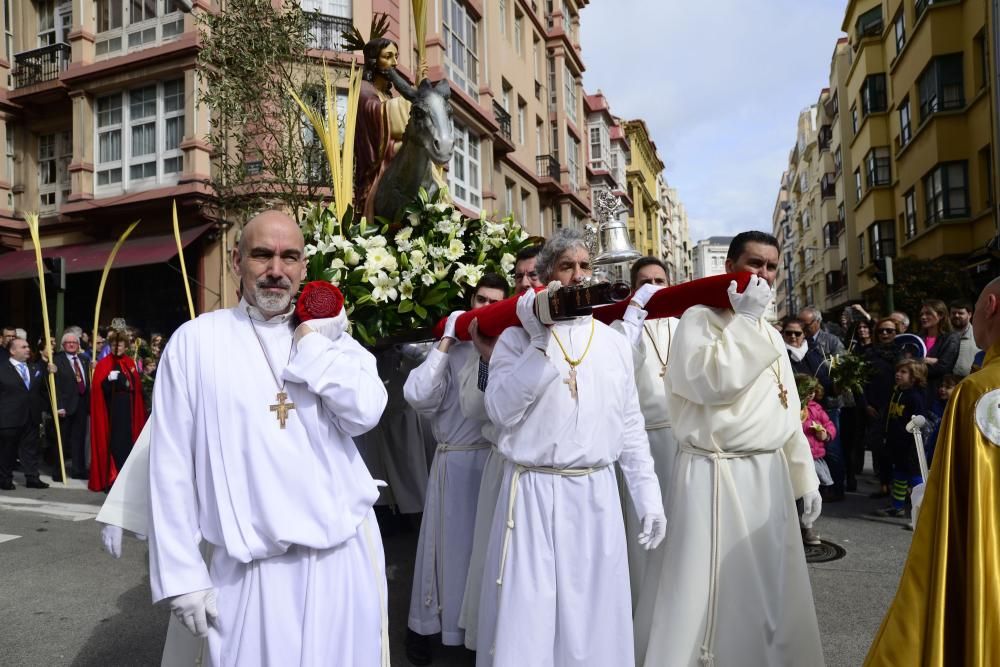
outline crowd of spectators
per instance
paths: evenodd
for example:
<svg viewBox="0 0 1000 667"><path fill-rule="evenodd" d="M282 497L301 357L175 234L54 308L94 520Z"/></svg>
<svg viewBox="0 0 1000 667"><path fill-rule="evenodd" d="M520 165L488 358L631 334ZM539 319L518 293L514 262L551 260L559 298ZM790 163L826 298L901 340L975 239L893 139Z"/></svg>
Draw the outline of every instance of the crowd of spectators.
<svg viewBox="0 0 1000 667"><path fill-rule="evenodd" d="M924 435L927 458L931 462L937 427L954 386L981 365L983 353L976 347L971 328L973 305L965 300L948 304L936 299L925 300L913 319L900 310L883 317L873 317L857 304L844 309L837 323L824 323L821 311L810 306L778 323L803 397L803 426L824 469L823 493L826 503L843 500L845 491L857 491L857 475L863 471L866 450L871 451L874 470L880 484L870 497L887 499L887 506L878 513L884 516L904 517L909 490L922 481L913 436L905 427L915 414L927 418ZM837 385L833 368L845 352L862 359L869 370L861 388L846 391Z"/></svg>
<svg viewBox="0 0 1000 667"><path fill-rule="evenodd" d="M66 471L71 478L90 480L92 421L92 406L95 402L112 417L111 402L103 400L122 391L141 392L146 415L151 406L151 395L158 362L165 340L161 334L153 333L148 340L143 338L140 331L117 319L111 327L100 328L94 342L87 331L78 326L67 327L59 339L50 341L54 353L52 359L48 359L44 338L40 337L32 344L26 329L12 325L3 326L0 341L0 490L15 490L14 471L21 470L28 488L44 488L49 485L40 478L40 470L48 468L54 481L63 481L58 459L55 419L59 420ZM111 379L102 376L100 398L91 391L91 383L99 363L114 353L121 359L127 358L127 364L115 360L110 371ZM54 376L56 400L55 415L52 410L48 382L48 375ZM118 344L112 349L109 338ZM128 366L128 372L122 372L123 364Z"/></svg>

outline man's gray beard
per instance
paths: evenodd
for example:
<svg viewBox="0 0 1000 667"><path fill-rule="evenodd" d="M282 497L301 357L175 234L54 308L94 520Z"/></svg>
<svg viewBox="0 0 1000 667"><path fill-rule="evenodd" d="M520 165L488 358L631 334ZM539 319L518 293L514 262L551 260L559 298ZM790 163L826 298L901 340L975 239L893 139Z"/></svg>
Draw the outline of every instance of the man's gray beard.
<svg viewBox="0 0 1000 667"><path fill-rule="evenodd" d="M265 291L261 288L254 286L253 291L256 307L263 313L270 315L274 315L283 313L287 311L291 302L291 295L290 291L280 294L273 294Z"/></svg>

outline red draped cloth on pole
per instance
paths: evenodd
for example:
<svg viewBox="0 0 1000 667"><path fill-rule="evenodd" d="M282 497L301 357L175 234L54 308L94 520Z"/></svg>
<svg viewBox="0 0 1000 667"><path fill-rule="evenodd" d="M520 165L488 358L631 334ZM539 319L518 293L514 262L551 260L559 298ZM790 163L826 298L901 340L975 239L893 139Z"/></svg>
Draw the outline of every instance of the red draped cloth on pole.
<svg viewBox="0 0 1000 667"><path fill-rule="evenodd" d="M647 320L665 317L680 317L690 306L703 305L719 308L729 308L728 287L732 281L736 280L738 289L741 293L746 287L752 274L743 272L708 277L665 288L656 292L647 303ZM491 305L464 313L456 322L456 332L460 340L470 340L468 328L473 319L478 319L478 327L480 334L486 337L496 337L505 329L512 326L521 326L516 314L516 303L519 296L514 296ZM626 299L618 303L594 308L593 317L607 324L623 318L630 300ZM434 336L440 339L447 318L443 318L434 329Z"/></svg>
<svg viewBox="0 0 1000 667"><path fill-rule="evenodd" d="M115 480L133 443L138 439L146 420L146 413L142 390L142 379L133 360L126 355L118 357L109 354L97 364L91 387L91 464L88 488L93 491L107 491ZM110 407L105 395L105 382L111 372L116 370L121 374L110 389L112 399ZM109 416L113 411L116 419L129 420L128 433L123 433L124 424L114 424ZM123 391L123 377L129 388Z"/></svg>

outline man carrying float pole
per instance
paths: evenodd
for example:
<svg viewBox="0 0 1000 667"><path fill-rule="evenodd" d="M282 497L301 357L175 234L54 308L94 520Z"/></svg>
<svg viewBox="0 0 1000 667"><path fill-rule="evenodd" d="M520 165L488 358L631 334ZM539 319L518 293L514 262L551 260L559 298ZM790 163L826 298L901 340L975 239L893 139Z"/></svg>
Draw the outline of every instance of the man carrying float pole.
<svg viewBox="0 0 1000 667"><path fill-rule="evenodd" d="M442 339L423 363L411 372L404 386L404 395L408 403L420 413L433 418L433 431L438 444L431 469L417 549L408 623L407 655L412 663L420 665L430 664L430 648L427 636L440 633L443 645L462 646L465 634L458 624L469 564L475 520L476 505L483 468L491 444L483 437L484 420L466 418L461 411L459 373L477 352L471 342L458 342L455 327L456 320L465 311L455 311L449 316ZM507 282L498 275L488 274L479 281L471 300L473 310L503 300L507 295Z"/></svg>
<svg viewBox="0 0 1000 667"><path fill-rule="evenodd" d="M529 289L518 300L517 313L523 328L509 327L499 337L491 359L485 406L492 421L501 429L497 449L506 459L504 480L491 535L480 610L477 665L558 665L569 655L579 664L626 665L633 663L631 608L623 519L613 463L619 462L644 526L639 541L652 549L662 540L666 526L661 498L637 397L630 345L624 337L588 315L546 326L535 313L536 293ZM580 232L563 229L544 246L535 265L541 279L571 285L591 275L589 251Z"/></svg>

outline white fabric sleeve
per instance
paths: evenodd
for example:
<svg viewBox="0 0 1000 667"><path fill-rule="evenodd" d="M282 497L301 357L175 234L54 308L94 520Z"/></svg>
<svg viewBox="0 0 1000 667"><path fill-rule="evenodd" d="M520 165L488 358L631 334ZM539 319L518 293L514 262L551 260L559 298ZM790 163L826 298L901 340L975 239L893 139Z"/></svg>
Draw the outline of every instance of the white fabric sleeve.
<svg viewBox="0 0 1000 667"><path fill-rule="evenodd" d="M405 400L419 413L432 415L438 411L449 386L448 361L448 355L435 347L430 352L425 360L410 372L404 384L403 393Z"/></svg>
<svg viewBox="0 0 1000 667"><path fill-rule="evenodd" d="M299 339L292 357L282 376L286 381L305 384L312 393L319 397L339 430L349 436L357 436L367 432L377 425L387 403L387 390L378 375L375 357L351 337L343 334L333 341L317 333L310 333Z"/></svg>
<svg viewBox="0 0 1000 667"><path fill-rule="evenodd" d="M463 416L467 419L482 420L488 420L485 404L485 392L479 389L478 383L480 356L476 354L470 354L467 362L460 370L458 375L460 408Z"/></svg>
<svg viewBox="0 0 1000 667"><path fill-rule="evenodd" d="M670 374L675 376L670 385L673 392L694 403L704 405L727 405L733 403L772 364L782 356L759 325L744 317L732 317L726 326L720 329L711 323L712 312L708 307L694 307L685 312L676 330L671 351Z"/></svg>
<svg viewBox="0 0 1000 667"><path fill-rule="evenodd" d="M149 507L149 445L155 416L150 415L131 451L122 469L116 478L96 518L98 522L119 527L137 534L148 535Z"/></svg>
<svg viewBox="0 0 1000 667"><path fill-rule="evenodd" d="M522 329L513 327L505 330L498 339L490 361L490 378L485 397L485 405L490 421L501 427L511 427L520 423L539 395L550 385L559 379L559 373L545 354L531 345L527 335Z"/></svg>
<svg viewBox="0 0 1000 667"><path fill-rule="evenodd" d="M640 328L638 337L635 341L631 341L630 334L626 329L625 323L621 320L617 320L609 326L613 329L617 331L632 342L631 348L632 352L633 368L636 374L644 366L646 357L646 346L642 334L642 328Z"/></svg>
<svg viewBox="0 0 1000 667"><path fill-rule="evenodd" d="M660 484L656 475L647 434L645 428L645 420L640 410L638 393L631 360L628 356L622 355L627 369L626 379L620 389L624 395L624 411L623 448L618 461L640 520L650 514L664 514Z"/></svg>
<svg viewBox="0 0 1000 667"><path fill-rule="evenodd" d="M158 368L153 400L154 419L149 452L149 525L150 583L154 603L166 598L212 587L212 582L199 548L202 537L199 525L199 506L194 462L195 426L188 379L185 374L184 359L176 356L178 348L182 354L191 351L194 346L184 347L186 325L178 331L165 348Z"/></svg>

